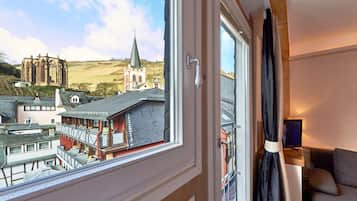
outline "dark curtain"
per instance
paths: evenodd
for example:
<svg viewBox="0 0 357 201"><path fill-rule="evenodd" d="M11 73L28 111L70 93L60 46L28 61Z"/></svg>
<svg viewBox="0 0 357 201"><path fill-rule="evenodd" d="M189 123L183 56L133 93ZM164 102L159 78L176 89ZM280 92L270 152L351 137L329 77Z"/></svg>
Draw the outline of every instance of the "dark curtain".
<svg viewBox="0 0 357 201"><path fill-rule="evenodd" d="M164 118L165 116L164 131L164 141L169 143L170 139L170 70L170 19L170 0L165 0L165 26L164 39L165 43L164 58L164 72L165 92L165 111Z"/></svg>
<svg viewBox="0 0 357 201"><path fill-rule="evenodd" d="M278 111L276 70L274 54L272 19L270 8L266 12L266 17L264 21L263 30L262 64L261 86L262 94L262 112L263 124L265 136L265 140L276 142L278 141ZM258 178L257 187L257 201L282 201L282 189L279 152L273 153L264 151Z"/></svg>

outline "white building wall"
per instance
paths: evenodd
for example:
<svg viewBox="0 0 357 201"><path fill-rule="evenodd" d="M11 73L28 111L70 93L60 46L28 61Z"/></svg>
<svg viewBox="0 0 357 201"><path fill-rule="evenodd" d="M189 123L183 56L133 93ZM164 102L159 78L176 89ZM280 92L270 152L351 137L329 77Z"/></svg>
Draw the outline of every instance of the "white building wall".
<svg viewBox="0 0 357 201"><path fill-rule="evenodd" d="M25 111L24 109L24 105L18 105L17 108L17 122L20 123L25 123L25 120L30 119L31 119L31 123L46 124L51 124L51 119L55 119L55 123L59 123L61 122L61 118L58 114L65 111L63 108L59 109L58 110L57 106L55 111Z"/></svg>
<svg viewBox="0 0 357 201"><path fill-rule="evenodd" d="M125 69L124 74L124 86L125 90L128 90L136 88L135 84L136 85L139 85L145 83L146 83L146 68L143 67L139 69L132 68L129 66ZM135 76L136 80L134 83L133 76ZM139 78L139 77L141 77L141 83Z"/></svg>
<svg viewBox="0 0 357 201"><path fill-rule="evenodd" d="M20 153L8 154L7 157L7 162L10 163L11 163L24 160L28 160L32 158L35 158L42 157L54 154L56 154L57 150L57 146L61 145L60 144L60 140L54 140L52 141L52 145L53 146L49 145L49 149L39 150L39 143L36 143L35 150L36 151L24 152L24 146L26 145L22 145L22 152ZM50 143L51 145L51 142L49 142Z"/></svg>

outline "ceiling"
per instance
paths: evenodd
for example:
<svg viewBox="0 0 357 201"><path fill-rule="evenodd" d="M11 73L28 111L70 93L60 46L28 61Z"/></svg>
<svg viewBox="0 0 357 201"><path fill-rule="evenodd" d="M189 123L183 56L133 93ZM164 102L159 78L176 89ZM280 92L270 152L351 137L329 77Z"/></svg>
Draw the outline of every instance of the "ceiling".
<svg viewBox="0 0 357 201"><path fill-rule="evenodd" d="M350 46L357 45L357 0L287 0L288 22L290 49L290 56L294 56L311 53L319 51Z"/></svg>

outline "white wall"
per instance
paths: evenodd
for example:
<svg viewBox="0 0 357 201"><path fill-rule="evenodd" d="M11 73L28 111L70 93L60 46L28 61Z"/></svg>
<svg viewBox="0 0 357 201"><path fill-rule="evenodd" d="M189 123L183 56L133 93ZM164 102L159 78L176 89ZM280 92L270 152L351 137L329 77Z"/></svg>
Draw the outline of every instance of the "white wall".
<svg viewBox="0 0 357 201"><path fill-rule="evenodd" d="M53 140L52 143L52 147L49 147L49 149L39 150L38 142L37 144L36 142L35 151L28 152L24 152L12 154L8 154L7 158L7 162L9 163L13 163L13 162L25 160L33 158L43 157L49 155L56 154L57 150L57 146L61 145L59 140ZM24 147L24 145L22 146ZM24 148L22 149L24 150Z"/></svg>
<svg viewBox="0 0 357 201"><path fill-rule="evenodd" d="M60 110L57 106L55 111L24 111L24 106L22 105L18 105L17 108L17 119L18 123L24 123L26 119L28 119L30 118L32 123L47 124L51 124L51 119L55 119L56 124L61 122L61 118L58 114L65 111L62 107Z"/></svg>
<svg viewBox="0 0 357 201"><path fill-rule="evenodd" d="M329 148L339 147L353 150L357 150L357 54L357 50L348 50L350 51L339 52L297 59L290 62L290 92L291 98L290 113L292 117L299 117L303 118L303 145L306 146Z"/></svg>

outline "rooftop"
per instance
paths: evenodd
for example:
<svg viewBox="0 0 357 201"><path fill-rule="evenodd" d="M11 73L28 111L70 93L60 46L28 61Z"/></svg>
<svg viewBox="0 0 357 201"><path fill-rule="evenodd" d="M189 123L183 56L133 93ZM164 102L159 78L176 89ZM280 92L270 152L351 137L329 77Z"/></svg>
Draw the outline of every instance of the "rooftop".
<svg viewBox="0 0 357 201"><path fill-rule="evenodd" d="M133 68L141 68L142 66L141 67L141 62L138 49L137 44L136 37L134 37L133 45L132 47L130 61L130 66Z"/></svg>
<svg viewBox="0 0 357 201"><path fill-rule="evenodd" d="M87 92L77 91L72 91L61 89L57 89L59 90L55 92L58 93L61 103L61 105L69 109L69 108L73 108L81 104L84 104L89 103L93 101L101 99L102 98L97 97L89 96L85 93ZM79 98L79 103L73 103L72 104L71 99L74 96L78 96Z"/></svg>
<svg viewBox="0 0 357 201"><path fill-rule="evenodd" d="M164 96L164 90L155 88L153 89L148 89L140 91L131 91L115 96L86 104L80 105L72 110L61 113L60 115L65 117L69 117L85 119L103 120L107 120L120 113L124 111L128 110L137 105L147 101L156 101L163 102L165 101Z"/></svg>

